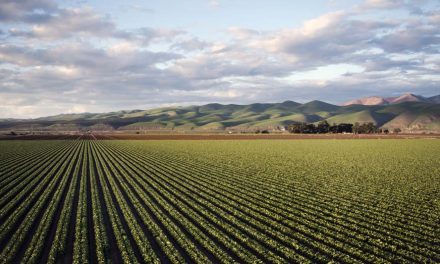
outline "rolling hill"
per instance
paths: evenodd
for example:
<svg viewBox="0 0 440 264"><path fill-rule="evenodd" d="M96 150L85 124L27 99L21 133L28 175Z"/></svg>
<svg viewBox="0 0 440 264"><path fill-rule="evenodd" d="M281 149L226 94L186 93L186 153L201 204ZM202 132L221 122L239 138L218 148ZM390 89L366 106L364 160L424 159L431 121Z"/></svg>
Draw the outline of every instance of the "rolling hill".
<svg viewBox="0 0 440 264"><path fill-rule="evenodd" d="M406 93L402 95L397 97L390 97L386 98L377 96L366 97L358 99L353 100L343 103L344 106L351 105L359 104L362 105L383 105L396 104L404 102L417 102L436 103L440 103L440 95L429 97L424 97L419 95L415 95L411 93Z"/></svg>
<svg viewBox="0 0 440 264"><path fill-rule="evenodd" d="M372 122L382 128L400 128L404 131L423 132L435 131L440 133L440 104L432 98L428 101L409 100L405 95L395 99L395 103L380 105L371 105L353 104L342 106L335 105L320 101L313 101L303 104L290 101L279 103L257 103L248 105L224 104L210 104L199 106L177 107L169 107L146 110L137 110L100 113L64 114L42 118L17 120L11 119L0 120L0 130L5 131L51 132L87 130L98 131L196 131L222 131L226 130L241 131L253 131L259 129L279 130L290 124L300 122L315 123L325 119L330 123L339 123Z"/></svg>

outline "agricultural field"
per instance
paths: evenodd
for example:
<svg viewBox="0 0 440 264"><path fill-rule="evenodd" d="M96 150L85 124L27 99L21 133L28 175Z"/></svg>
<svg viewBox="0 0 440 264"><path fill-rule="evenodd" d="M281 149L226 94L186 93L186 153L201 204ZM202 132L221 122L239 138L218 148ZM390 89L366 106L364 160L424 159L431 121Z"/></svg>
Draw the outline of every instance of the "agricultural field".
<svg viewBox="0 0 440 264"><path fill-rule="evenodd" d="M60 140L0 141L0 263L232 263L440 263L440 139L375 139L355 140L317 139L313 140L159 140Z"/></svg>

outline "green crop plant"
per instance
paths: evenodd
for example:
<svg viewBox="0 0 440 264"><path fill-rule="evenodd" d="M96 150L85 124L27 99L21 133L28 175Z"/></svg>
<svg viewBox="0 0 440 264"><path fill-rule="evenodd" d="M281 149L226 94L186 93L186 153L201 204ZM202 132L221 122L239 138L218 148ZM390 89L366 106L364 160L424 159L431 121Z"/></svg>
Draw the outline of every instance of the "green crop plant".
<svg viewBox="0 0 440 264"><path fill-rule="evenodd" d="M82 140L24 141L0 141L0 263L49 263L185 263L326 263L330 262L353 263L440 263L440 141L433 139L341 140L174 140L170 141Z"/></svg>

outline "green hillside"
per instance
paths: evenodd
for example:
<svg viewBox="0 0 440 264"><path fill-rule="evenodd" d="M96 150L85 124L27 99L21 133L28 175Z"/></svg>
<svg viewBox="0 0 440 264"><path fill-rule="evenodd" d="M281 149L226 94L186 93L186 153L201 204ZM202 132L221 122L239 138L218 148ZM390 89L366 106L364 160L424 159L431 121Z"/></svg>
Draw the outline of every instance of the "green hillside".
<svg viewBox="0 0 440 264"><path fill-rule="evenodd" d="M439 131L440 117L440 104L421 102L405 102L397 104L368 106L364 105L357 105L339 106L320 101L313 101L303 104L290 101L286 101L282 103L258 103L247 105L238 105L234 104L224 105L215 103L199 106L175 107L169 107L146 110L137 110L100 113L64 114L34 119L20 120L6 119L0 120L0 129L4 131L24 131L67 131L90 130L107 131L111 130L132 131L168 130L187 131L220 131L224 130L251 131L258 129L276 130L293 123L303 122L310 123L315 123L325 119L330 123L361 123L372 122L378 126L386 128L401 128L405 130L422 131Z"/></svg>

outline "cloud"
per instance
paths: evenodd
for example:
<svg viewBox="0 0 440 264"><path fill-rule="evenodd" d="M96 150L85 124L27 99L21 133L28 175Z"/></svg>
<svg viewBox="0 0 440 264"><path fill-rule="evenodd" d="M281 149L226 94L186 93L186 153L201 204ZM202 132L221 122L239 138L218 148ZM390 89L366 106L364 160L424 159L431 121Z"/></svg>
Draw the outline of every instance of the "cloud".
<svg viewBox="0 0 440 264"><path fill-rule="evenodd" d="M440 33L436 18L432 15L421 17L411 17L405 20L395 20L381 21L370 18L359 18L356 12L333 12L305 22L301 27L262 33L251 29L234 28L229 31L236 41L233 45L225 46L223 50L228 51L225 57L234 58L241 56L238 60L249 66L249 63L243 58L243 54L248 54L252 57L257 57L264 60L263 64L270 65L273 61L280 62L286 62L286 71L301 71L316 67L332 64L343 63L353 63L370 69L373 61L377 61L376 65L385 61L391 61L388 57L391 53L409 54L414 53L430 53L434 54L439 52L439 39ZM402 59L392 64L387 64L391 67L396 67L396 63L400 63L403 68L409 65ZM378 50L382 52L365 56L364 52L370 50ZM385 67L386 63L380 66Z"/></svg>
<svg viewBox="0 0 440 264"><path fill-rule="evenodd" d="M53 40L62 39L72 37L109 37L116 36L121 33L116 28L115 24L107 17L97 14L94 10L89 7L83 7L79 8L66 8L62 9L56 8L46 10L43 13L35 12L25 17L17 15L16 19L29 24L28 27L11 28L9 31L11 37L20 37ZM22 5L20 8L24 8ZM20 9L22 13L24 12Z"/></svg>
<svg viewBox="0 0 440 264"><path fill-rule="evenodd" d="M115 25L108 19L95 13L91 8L73 8L69 9L63 9L57 14L53 16L51 20L46 23L34 25L31 30L31 34L36 38L58 39L71 36L75 33L75 36L85 36L104 37L114 35L116 31Z"/></svg>
<svg viewBox="0 0 440 264"><path fill-rule="evenodd" d="M102 74L114 75L127 72L133 74L139 72L143 72L156 67L153 65L181 58L181 55L175 53L157 52L153 52L145 50L139 50L135 47L133 47L126 43L119 43L104 49L95 47L88 45L75 44L65 45L44 49L33 49L29 46L0 45L0 62L25 68L28 68L26 72L31 73L39 69L44 69L48 67L56 67L66 69L77 69L85 75Z"/></svg>
<svg viewBox="0 0 440 264"><path fill-rule="evenodd" d="M133 32L126 32L119 37L134 41L137 41L145 45L153 41L158 41L173 42L175 38L181 35L185 35L186 31L178 29L160 28L143 27L138 29Z"/></svg>
<svg viewBox="0 0 440 264"><path fill-rule="evenodd" d="M211 45L206 41L201 40L198 38L194 37L189 39L175 41L171 46L171 49L180 50L185 52L198 51L203 50Z"/></svg>
<svg viewBox="0 0 440 264"><path fill-rule="evenodd" d="M236 27L230 27L228 30L229 33L235 38L239 40L244 40L256 37L257 36L261 34L256 30L244 28Z"/></svg>
<svg viewBox="0 0 440 264"><path fill-rule="evenodd" d="M342 12L328 14L306 22L301 28L289 29L273 33L266 38L261 39L261 43L258 43L254 46L263 46L269 51L285 53L298 59L298 67L305 66L303 67L322 65L328 63L347 62L355 52L371 47L371 40L375 38L378 32L387 29L392 28L395 24L388 22L380 22L369 20L359 20L346 15Z"/></svg>
<svg viewBox="0 0 440 264"><path fill-rule="evenodd" d="M377 9L384 9L397 8L402 7L406 5L406 2L403 0L366 0L361 6L362 8Z"/></svg>
<svg viewBox="0 0 440 264"><path fill-rule="evenodd" d="M141 5L135 4L129 4L127 5L123 5L123 7L122 7L125 11L129 11L133 10L139 12L147 14L153 14L156 12L153 9L145 7Z"/></svg>
<svg viewBox="0 0 440 264"><path fill-rule="evenodd" d="M366 0L357 6L357 11L362 13L366 10L389 10L404 9L408 10L411 14L422 15L424 12L422 8L429 0Z"/></svg>
<svg viewBox="0 0 440 264"><path fill-rule="evenodd" d="M13 27L8 30L10 37L16 37L32 39L43 41L62 40L72 38L79 39L77 38L89 39L93 38L98 39L123 39L137 42L143 45L147 45L152 41L170 41L179 35L185 34L185 31L176 29L142 27L131 30L123 29L119 29L109 16L105 16L98 14L92 7L83 6L76 8L53 8L43 12L33 13L24 18L20 16L16 17L17 20L21 18L21 22L29 23L29 27Z"/></svg>
<svg viewBox="0 0 440 264"><path fill-rule="evenodd" d="M373 43L379 46L387 52L400 53L416 52L437 53L440 51L440 27L439 27L433 23L427 23L421 20L412 20L408 22L406 27L402 29L397 29L383 36L378 37L373 40Z"/></svg>
<svg viewBox="0 0 440 264"><path fill-rule="evenodd" d="M361 63L356 52L375 47L372 42L380 31L395 27L396 23L354 19L345 12L337 12L327 14L305 22L301 27L264 32L243 28L231 28L227 30L234 40L228 44L213 43L210 48L205 48L203 53L177 61L174 70L189 78L200 79L212 79L236 76L269 76L276 77L288 75L294 72L306 71L323 65L355 62L356 64Z"/></svg>
<svg viewBox="0 0 440 264"><path fill-rule="evenodd" d="M197 80L219 79L237 76L282 76L294 70L294 66L289 62L260 50L256 50L238 45L233 45L229 46L220 44L213 43L201 53L190 57L177 60L170 69L178 73L187 78Z"/></svg>
<svg viewBox="0 0 440 264"><path fill-rule="evenodd" d="M48 18L50 13L57 9L57 6L54 1L50 0L22 0L18 1L14 0L2 0L0 6L0 21L7 22L21 22L32 23L38 21L43 21Z"/></svg>
<svg viewBox="0 0 440 264"><path fill-rule="evenodd" d="M214 102L235 103L294 100L302 102L317 99L336 103L362 95L386 95L411 90L415 93L430 95L437 92L440 84L439 53L440 19L438 10L422 8L417 13L410 7L415 5L416 1L365 1L361 5L341 11L331 12L306 21L299 26L267 30L255 28L231 27L222 30L226 37L212 41L193 34L190 29L150 27L146 24L136 28L120 28L112 16L103 15L90 7L62 8L50 1L26 1L7 1L0 6L0 21L6 22L0 33L0 110L2 117L13 116L31 116L73 111L106 111L122 109L145 108L173 104L193 104ZM405 12L394 18L381 19L376 15L377 11L391 12L396 8ZM330 72L325 76L319 74L323 69Z"/></svg>

